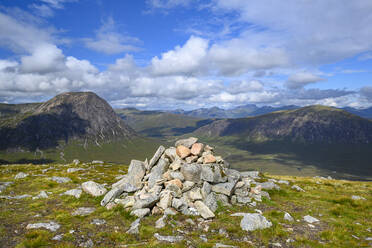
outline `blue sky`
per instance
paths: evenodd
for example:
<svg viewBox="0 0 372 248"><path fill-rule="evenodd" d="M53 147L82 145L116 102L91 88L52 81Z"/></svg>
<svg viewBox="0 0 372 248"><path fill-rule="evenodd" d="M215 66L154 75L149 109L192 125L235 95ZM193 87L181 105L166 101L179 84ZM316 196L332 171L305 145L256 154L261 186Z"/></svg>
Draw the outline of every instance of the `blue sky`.
<svg viewBox="0 0 372 248"><path fill-rule="evenodd" d="M259 105L281 105L294 104L302 106L316 104L342 107L349 106L360 108L372 106L372 2L365 0L313 0L288 0L284 1L268 0L151 0L145 1L119 0L39 0L35 1L3 0L0 4L0 102L14 103L44 101L60 93L68 91L93 91L107 100L115 107L135 107L145 109L169 109L180 108L187 109L216 106L226 108L253 103Z"/></svg>

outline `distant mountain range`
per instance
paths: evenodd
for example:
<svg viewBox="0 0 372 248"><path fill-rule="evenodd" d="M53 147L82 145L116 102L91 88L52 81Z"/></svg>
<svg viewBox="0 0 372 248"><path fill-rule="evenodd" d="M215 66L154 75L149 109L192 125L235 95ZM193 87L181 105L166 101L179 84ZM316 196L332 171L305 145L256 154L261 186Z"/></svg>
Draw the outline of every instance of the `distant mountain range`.
<svg viewBox="0 0 372 248"><path fill-rule="evenodd" d="M295 143L318 144L372 144L372 121L360 117L340 109L323 106L310 106L297 109L278 111L263 115L253 117L217 120L196 130L194 133L201 136L231 136L244 137L244 141L251 142L282 141L287 141Z"/></svg>
<svg viewBox="0 0 372 248"><path fill-rule="evenodd" d="M240 118L260 115L283 110L290 110L302 108L300 106L292 105L282 106L278 107L266 106L259 107L254 104L248 104L229 109L224 109L216 107L206 108L201 108L193 110L187 111L180 109L168 111L168 112L176 114L180 114L200 118ZM358 115L364 118L372 119L372 107L363 109L359 109L348 107L340 108L354 114Z"/></svg>

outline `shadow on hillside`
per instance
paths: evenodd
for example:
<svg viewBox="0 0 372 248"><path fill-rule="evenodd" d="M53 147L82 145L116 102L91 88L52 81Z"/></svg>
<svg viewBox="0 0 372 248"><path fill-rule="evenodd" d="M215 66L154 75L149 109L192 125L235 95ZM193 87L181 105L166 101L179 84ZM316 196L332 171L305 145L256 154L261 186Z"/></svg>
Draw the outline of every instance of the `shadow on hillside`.
<svg viewBox="0 0 372 248"><path fill-rule="evenodd" d="M215 120L211 119L207 119L203 120L197 121L195 126L189 126L182 128L174 128L170 129L174 132L175 132L175 135L178 136L193 132L194 131L201 127L209 124L213 122Z"/></svg>
<svg viewBox="0 0 372 248"><path fill-rule="evenodd" d="M59 107L55 113L46 113L25 117L20 121L11 127L4 127L0 129L0 150L5 150L11 148L23 147L35 152L36 148L43 149L53 148L58 146L58 141L64 140L67 144L69 137L79 137L85 135L87 127L89 127L89 122L80 118L77 114L72 111L72 104L64 104Z"/></svg>
<svg viewBox="0 0 372 248"><path fill-rule="evenodd" d="M15 161L9 161L1 159L0 160L0 165L9 164L32 164L36 165L43 164L51 163L55 162L55 160L49 159L19 159Z"/></svg>
<svg viewBox="0 0 372 248"><path fill-rule="evenodd" d="M266 159L263 156L275 154L275 156L272 161L279 164L293 166L297 169L300 169L299 165L311 165L321 169L325 169L342 173L346 173L355 175L368 177L372 176L372 145L343 145L315 144L311 145L295 144L288 142L273 142L269 143L253 144L242 141L235 141L233 142L226 142L225 144L240 150L248 151L252 156L256 156L251 160L259 160L261 155L262 155L262 160ZM231 162L238 161L241 159L247 161L247 157L232 154L228 158Z"/></svg>

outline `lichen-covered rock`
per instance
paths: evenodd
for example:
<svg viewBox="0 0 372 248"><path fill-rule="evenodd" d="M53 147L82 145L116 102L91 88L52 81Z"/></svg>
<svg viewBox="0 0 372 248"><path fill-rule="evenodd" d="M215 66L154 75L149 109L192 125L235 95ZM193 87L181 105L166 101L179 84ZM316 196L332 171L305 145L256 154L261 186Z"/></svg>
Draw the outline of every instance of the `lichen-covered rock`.
<svg viewBox="0 0 372 248"><path fill-rule="evenodd" d="M181 172L183 175L185 179L185 180L195 182L193 183L198 183L201 179L201 166L198 164L192 163L194 164L184 164L181 168Z"/></svg>
<svg viewBox="0 0 372 248"><path fill-rule="evenodd" d="M150 169L157 163L159 159L163 154L165 152L165 148L163 146L159 146L159 147L152 158L151 159L148 164L146 169L148 170L152 170Z"/></svg>
<svg viewBox="0 0 372 248"><path fill-rule="evenodd" d="M231 215L232 216L243 216L240 225L242 229L242 230L249 231L253 231L259 229L263 229L268 228L272 226L272 223L269 221L262 215L258 213L236 213Z"/></svg>
<svg viewBox="0 0 372 248"><path fill-rule="evenodd" d="M132 208L135 209L146 208L150 208L152 207L159 201L160 197L158 195L150 194L146 197L141 199L136 199L136 200Z"/></svg>
<svg viewBox="0 0 372 248"><path fill-rule="evenodd" d="M150 175L148 181L148 187L151 188L160 180L162 179L162 175L165 173L169 166L169 161L166 159L159 159L158 163L151 169Z"/></svg>
<svg viewBox="0 0 372 248"><path fill-rule="evenodd" d="M208 219L213 218L215 217L214 213L201 201L197 201L194 203L195 207L200 214L204 219Z"/></svg>
<svg viewBox="0 0 372 248"><path fill-rule="evenodd" d="M211 164L207 165L203 165L201 168L201 179L208 182L213 183L219 183L226 182L228 178L225 172L221 166L217 164Z"/></svg>
<svg viewBox="0 0 372 248"><path fill-rule="evenodd" d="M97 197L105 194L107 191L105 187L93 181L89 181L82 183L82 187L83 191L93 196Z"/></svg>

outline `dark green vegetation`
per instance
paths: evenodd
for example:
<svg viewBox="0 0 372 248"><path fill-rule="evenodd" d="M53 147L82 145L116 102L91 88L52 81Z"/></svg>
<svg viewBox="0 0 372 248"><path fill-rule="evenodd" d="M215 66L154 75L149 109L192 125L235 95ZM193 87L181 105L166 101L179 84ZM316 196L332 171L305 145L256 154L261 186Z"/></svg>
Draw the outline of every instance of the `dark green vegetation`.
<svg viewBox="0 0 372 248"><path fill-rule="evenodd" d="M198 223L197 218L180 215L169 216L166 227L155 230L155 221L162 216L149 216L142 220L138 235L125 234L130 225L136 219L120 206L110 210L98 205L102 197L95 198L83 193L80 199L60 194L66 191L77 187L83 182L90 180L111 184L117 181L115 177L126 173L127 166L119 164L94 165L90 164L69 165L55 164L43 165L18 165L0 166L0 181L14 181L1 195L16 195L29 194L35 197L42 189L50 193L48 199L0 199L0 247L78 247L81 242L91 239L96 247L120 247L125 244L131 244L135 247L186 247L186 241L174 245L158 242L153 236L156 232L162 235L182 235L196 247L213 247L215 243L235 245L239 247L269 247L273 243L281 243L283 247L371 247L366 238L371 236L370 228L372 224L370 212L372 205L372 182L355 182L336 180L327 180L299 177L265 176L292 181L290 185L281 185L281 190L270 191L271 200L265 199L254 208L247 206L219 207L215 219L208 223L208 227L188 224L185 220L189 218ZM240 227L241 217L230 217L233 212L254 212L255 208L261 210L264 216L274 224L271 228L250 232L242 231ZM55 221L62 226L55 232L39 229L26 230L27 223ZM70 214L79 207L95 207L93 214L83 217ZM68 183L59 184L48 179L53 176L67 176L73 180ZM302 220L304 215L310 215L320 220L311 227ZM288 222L283 219L284 210L300 221ZM31 174L24 179L14 180L14 176L21 171ZM78 167L87 170L66 174L67 168ZM293 183L302 187L307 192L297 192L290 188ZM96 218L106 220L105 224L98 226L90 223ZM64 234L61 241L53 241L52 238L58 234ZM352 195L362 196L367 200L351 200ZM207 243L199 239L202 234L207 237ZM219 229L225 229L228 236L219 233ZM287 243L286 239L293 239L293 242ZM43 173L42 169L49 169Z"/></svg>
<svg viewBox="0 0 372 248"><path fill-rule="evenodd" d="M136 109L130 108L126 109L115 109L116 113L137 132L149 137L159 138L164 139L172 139L176 136L179 136L184 134L193 132L200 127L210 123L214 120L204 119L177 114L170 113L157 111L141 111Z"/></svg>

